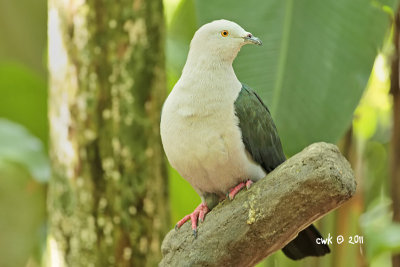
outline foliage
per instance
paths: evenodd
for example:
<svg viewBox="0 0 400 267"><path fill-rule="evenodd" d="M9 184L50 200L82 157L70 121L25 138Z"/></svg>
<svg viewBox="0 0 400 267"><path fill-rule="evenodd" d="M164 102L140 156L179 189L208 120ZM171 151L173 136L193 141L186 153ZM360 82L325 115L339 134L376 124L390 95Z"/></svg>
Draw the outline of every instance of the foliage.
<svg viewBox="0 0 400 267"><path fill-rule="evenodd" d="M391 130L392 105L389 93L390 83L389 71L390 63L390 55L392 51L392 38L389 38L381 54L379 54L375 62L374 68L369 81L368 87L360 103L355 112L355 118L353 122L354 134L357 141L358 152L360 155L360 162L362 182L363 187L366 211L359 219L360 227L365 237L366 242L365 247L366 256L371 266L386 266L390 265L391 253L396 252L400 252L400 225L392 222L392 217L391 206L389 187L389 173L388 173Z"/></svg>
<svg viewBox="0 0 400 267"><path fill-rule="evenodd" d="M42 142L36 137L31 134L22 126L7 120L0 118L0 161L8 161L21 164L30 172L30 175L40 182L48 181L50 174L50 167L46 152L44 151Z"/></svg>
<svg viewBox="0 0 400 267"><path fill-rule="evenodd" d="M0 117L5 117L25 125L33 134L37 136L47 145L48 134L47 109L47 99L46 82L44 78L31 69L14 62L0 62Z"/></svg>
<svg viewBox="0 0 400 267"><path fill-rule="evenodd" d="M45 238L45 187L31 177L30 173L20 165L14 162L7 161L2 158L0 160L0 218L0 232L1 236L0 243L0 266L8 267L17 266L25 266L28 261L32 263L34 262L39 263L41 256Z"/></svg>
<svg viewBox="0 0 400 267"><path fill-rule="evenodd" d="M46 216L45 212L46 190L45 182L49 179L49 167L47 155L48 126L47 119L47 93L45 59L44 53L46 49L46 0L31 1L27 0L18 1L0 1L0 70L0 218L0 266L40 266L46 231Z"/></svg>
<svg viewBox="0 0 400 267"><path fill-rule="evenodd" d="M367 251L367 255L370 260L376 260L380 254L387 252L400 252L400 224L392 222L392 214L390 211L390 200L382 196L380 198L371 203L370 207L367 212L363 214L360 220L361 225L365 233L365 237L368 242Z"/></svg>
<svg viewBox="0 0 400 267"><path fill-rule="evenodd" d="M0 221L0 233L2 237L0 240L0 266L22 266L27 263L27 260L40 262L42 241L44 242L45 228L45 188L42 183L49 179L50 171L50 167L46 153L43 149L43 145L41 141L26 130L23 126L4 119L0 119L0 218L7 218ZM36 257L31 258L32 254Z"/></svg>

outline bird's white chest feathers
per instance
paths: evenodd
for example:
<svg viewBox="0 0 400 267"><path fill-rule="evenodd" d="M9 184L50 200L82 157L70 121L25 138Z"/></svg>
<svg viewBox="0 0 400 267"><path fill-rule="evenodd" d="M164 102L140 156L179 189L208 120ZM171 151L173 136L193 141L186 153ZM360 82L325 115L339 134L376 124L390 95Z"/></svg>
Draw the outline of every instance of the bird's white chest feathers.
<svg viewBox="0 0 400 267"><path fill-rule="evenodd" d="M227 72L230 76L226 77L226 73L221 74L224 79L218 80L195 80L182 76L176 85L164 104L161 119L161 137L167 157L170 163L194 188L199 194L208 193L226 194L228 190L240 182L248 179L257 180L265 176L263 169L250 158L243 143L238 119L235 114L234 103L242 87L232 69Z"/></svg>

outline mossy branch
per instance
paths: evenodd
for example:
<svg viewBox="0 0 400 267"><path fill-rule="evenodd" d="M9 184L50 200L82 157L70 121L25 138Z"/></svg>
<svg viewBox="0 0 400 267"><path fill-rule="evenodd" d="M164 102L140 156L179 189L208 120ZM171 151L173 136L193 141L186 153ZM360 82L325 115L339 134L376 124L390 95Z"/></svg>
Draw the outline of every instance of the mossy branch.
<svg viewBox="0 0 400 267"><path fill-rule="evenodd" d="M224 200L208 214L204 222L199 225L197 239L194 238L189 223L184 224L178 231L171 230L164 239L162 246L163 258L159 266L252 266L264 258L283 247L297 236L299 232L316 220L337 207L353 196L356 189L356 182L350 165L335 145L324 143L315 143L289 159L264 178L256 183L248 190L244 190L237 195L233 201Z"/></svg>

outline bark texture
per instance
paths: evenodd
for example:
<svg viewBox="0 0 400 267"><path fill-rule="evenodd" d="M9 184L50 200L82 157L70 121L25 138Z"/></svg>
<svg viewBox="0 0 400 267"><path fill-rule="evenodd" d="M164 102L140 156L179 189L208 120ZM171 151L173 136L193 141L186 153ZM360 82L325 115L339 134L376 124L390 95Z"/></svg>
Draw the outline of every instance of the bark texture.
<svg viewBox="0 0 400 267"><path fill-rule="evenodd" d="M207 215L204 223L200 224L198 231L198 237L194 239L189 222L185 224L177 231L173 230L168 233L163 242L162 247L163 259L159 266L252 266L272 253L282 248L295 237L300 231L325 214L339 206L353 195L356 189L356 182L350 165L340 153L336 146L325 143L317 143L308 147L285 162L264 178L256 183L247 191L240 192L233 201L223 201Z"/></svg>
<svg viewBox="0 0 400 267"><path fill-rule="evenodd" d="M390 157L390 177L391 192L393 203L393 221L399 223L400 221L400 82L399 80L400 76L399 69L400 60L399 62L400 50L400 7L396 13L394 23L394 45L395 49L391 69L391 85L390 92L393 98L393 124ZM400 267L400 254L398 253L393 255L392 262L393 267Z"/></svg>
<svg viewBox="0 0 400 267"><path fill-rule="evenodd" d="M160 245L169 221L168 216L166 174L162 149L159 136L159 115L166 92L164 62L164 20L161 0L80 0L50 0L48 4L49 12L49 62L50 78L49 111L51 147L50 151L53 169L53 176L49 186L48 203L49 216L48 261L52 266L154 266L161 258Z"/></svg>

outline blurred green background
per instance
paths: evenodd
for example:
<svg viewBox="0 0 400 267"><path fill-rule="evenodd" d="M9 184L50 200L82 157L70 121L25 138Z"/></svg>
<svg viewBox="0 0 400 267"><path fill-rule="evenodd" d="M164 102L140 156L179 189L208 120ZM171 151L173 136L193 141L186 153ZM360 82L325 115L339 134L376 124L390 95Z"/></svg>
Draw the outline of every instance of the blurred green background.
<svg viewBox="0 0 400 267"><path fill-rule="evenodd" d="M391 252L400 252L400 225L391 222L392 207L389 191L389 156L392 121L392 105L390 93L390 56L392 52L392 21L398 2L394 0L367 1L363 0L297 0L272 1L248 0L244 2L200 0L164 0L167 29L166 50L168 89L171 90L181 73L193 34L199 26L214 19L225 18L236 22L263 40L264 47L244 47L234 64L239 79L258 91L270 109L278 128L286 154L291 156L313 142L322 141L336 143L351 163L357 177L358 187L356 196L337 211L331 213L317 223L323 235L344 236L346 241L340 245L331 245L332 253L324 258L293 262L285 258L281 252L276 253L260 264L262 266L391 266ZM46 44L47 4L45 0L0 0L0 243L0 266L44 266L46 227L46 189L50 174L48 146ZM171 227L199 204L200 199L192 188L170 167ZM363 244L351 244L347 242L350 236L363 236Z"/></svg>

